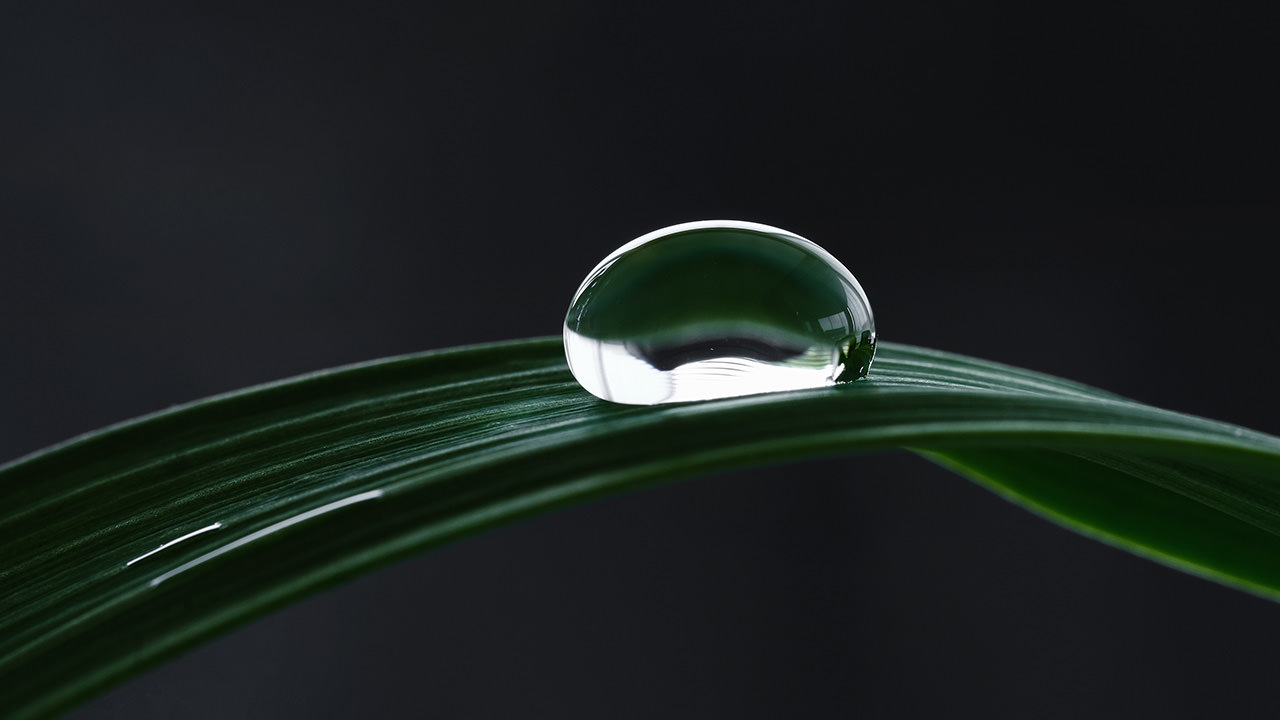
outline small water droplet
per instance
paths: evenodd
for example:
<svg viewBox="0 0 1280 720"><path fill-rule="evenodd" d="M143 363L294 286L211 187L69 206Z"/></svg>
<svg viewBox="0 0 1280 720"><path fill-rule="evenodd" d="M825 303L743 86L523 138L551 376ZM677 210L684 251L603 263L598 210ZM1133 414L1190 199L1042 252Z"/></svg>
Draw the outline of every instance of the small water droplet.
<svg viewBox="0 0 1280 720"><path fill-rule="evenodd" d="M163 543L157 547L138 556L126 562L124 567L129 567L136 563L163 551L177 544L202 534L222 528L222 522L214 522L214 523L187 533Z"/></svg>
<svg viewBox="0 0 1280 720"><path fill-rule="evenodd" d="M164 582L204 563L257 540L305 521L357 503L380 498L384 495L384 490L376 489L343 498L297 514L257 530L230 542L152 578L149 582L149 587L155 587ZM220 528L222 523L215 523Z"/></svg>
<svg viewBox="0 0 1280 720"><path fill-rule="evenodd" d="M639 237L610 254L587 276L574 297L563 327L567 361L577 381L593 395L613 402L644 405L701 400L819 387L850 381L867 375L875 351L876 335L870 304L856 279L839 261L811 241L775 227L739 221L707 221L674 225Z"/></svg>

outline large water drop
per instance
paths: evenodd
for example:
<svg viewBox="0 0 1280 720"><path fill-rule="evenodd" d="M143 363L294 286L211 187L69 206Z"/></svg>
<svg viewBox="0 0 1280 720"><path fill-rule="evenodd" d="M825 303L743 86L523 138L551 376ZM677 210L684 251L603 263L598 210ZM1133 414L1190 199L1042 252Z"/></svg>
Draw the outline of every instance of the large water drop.
<svg viewBox="0 0 1280 720"><path fill-rule="evenodd" d="M568 364L579 383L595 396L614 402L643 405L701 400L820 387L865 377L875 352L876 334L871 307L858 281L838 260L811 241L775 227L741 221L703 221L672 226L641 236L611 253L588 275L573 298L563 329Z"/></svg>

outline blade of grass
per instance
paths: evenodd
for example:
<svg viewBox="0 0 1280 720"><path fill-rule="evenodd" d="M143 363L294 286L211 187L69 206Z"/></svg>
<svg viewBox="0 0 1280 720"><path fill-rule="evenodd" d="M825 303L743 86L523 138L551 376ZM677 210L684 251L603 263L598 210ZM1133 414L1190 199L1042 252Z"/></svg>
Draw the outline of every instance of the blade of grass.
<svg viewBox="0 0 1280 720"><path fill-rule="evenodd" d="M1237 427L1144 406L1102 391L1024 370L921 348L883 343L872 379L834 388L682 405L641 407L604 404L578 388L566 370L557 337L409 356L333 370L213 398L86 435L0 468L0 537L5 551L0 581L0 706L17 717L50 715L219 633L307 594L430 547L565 504L704 472L815 455L909 447L1066 526L1156 560L1271 598L1280 595L1280 440Z"/></svg>

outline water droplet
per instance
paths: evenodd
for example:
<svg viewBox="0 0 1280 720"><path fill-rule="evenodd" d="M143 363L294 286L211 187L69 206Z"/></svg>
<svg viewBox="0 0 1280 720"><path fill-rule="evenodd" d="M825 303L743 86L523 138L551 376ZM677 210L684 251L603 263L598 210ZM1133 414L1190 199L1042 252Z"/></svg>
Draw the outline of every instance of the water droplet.
<svg viewBox="0 0 1280 720"><path fill-rule="evenodd" d="M812 242L776 227L737 221L705 221L672 226L639 237L610 254L587 276L575 295L565 321L564 340L569 367L580 384L597 397L619 403L643 405L711 399L826 386L866 376L875 351L876 335L870 304L856 279L838 260Z"/></svg>

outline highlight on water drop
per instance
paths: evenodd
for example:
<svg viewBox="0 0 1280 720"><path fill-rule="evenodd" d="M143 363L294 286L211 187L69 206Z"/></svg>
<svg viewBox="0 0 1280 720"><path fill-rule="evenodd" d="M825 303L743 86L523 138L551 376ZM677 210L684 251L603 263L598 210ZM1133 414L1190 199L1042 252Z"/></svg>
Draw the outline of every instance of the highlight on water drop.
<svg viewBox="0 0 1280 720"><path fill-rule="evenodd" d="M563 328L566 357L574 377L590 393L609 402L645 405L703 400L820 387L856 380L867 375L875 352L876 334L871 307L859 283L844 265L813 242L785 230L751 222L720 220L679 224L643 235L615 250L592 270L573 297Z"/></svg>

